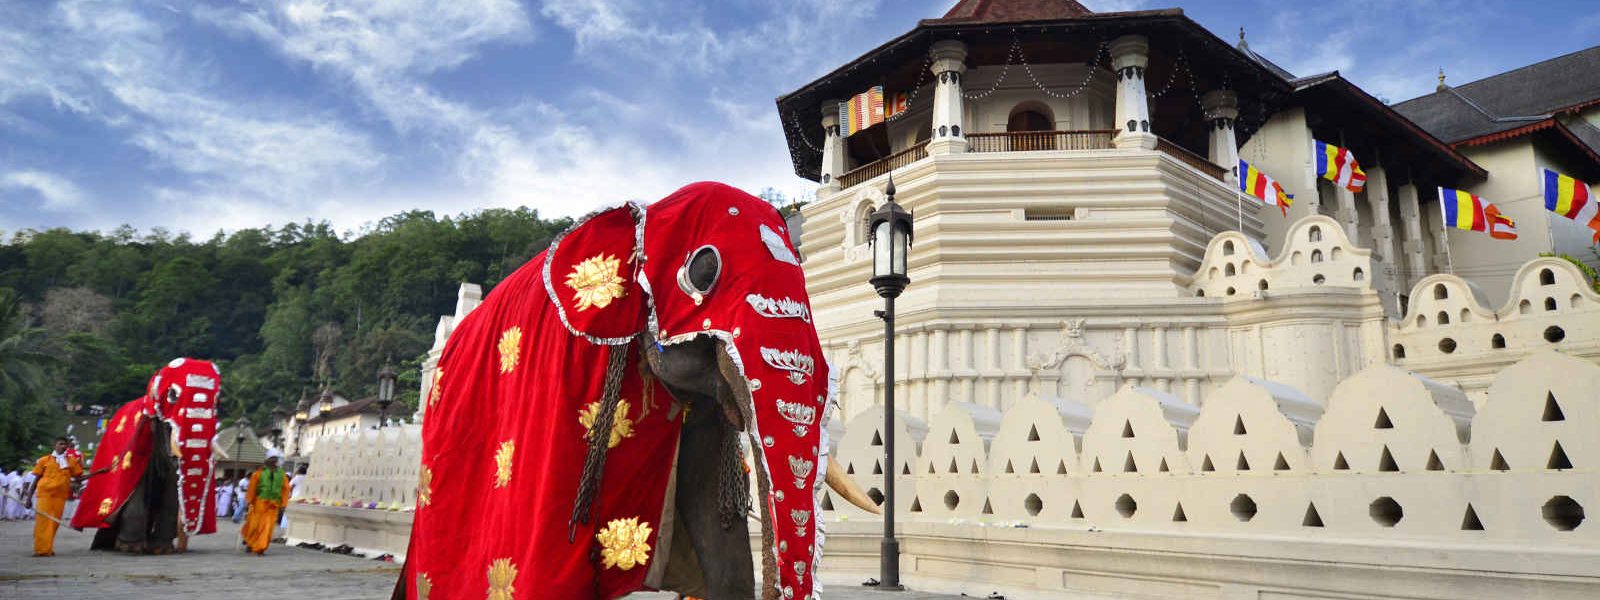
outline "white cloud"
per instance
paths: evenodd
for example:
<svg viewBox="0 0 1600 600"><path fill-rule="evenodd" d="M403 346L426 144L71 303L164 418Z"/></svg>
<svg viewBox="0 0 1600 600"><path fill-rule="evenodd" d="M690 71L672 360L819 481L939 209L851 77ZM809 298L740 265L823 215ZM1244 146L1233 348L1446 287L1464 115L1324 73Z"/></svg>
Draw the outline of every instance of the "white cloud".
<svg viewBox="0 0 1600 600"><path fill-rule="evenodd" d="M0 178L0 189L28 190L38 195L43 200L41 209L49 211L59 211L79 208L84 196L82 190L72 181L51 173L33 170L11 172Z"/></svg>
<svg viewBox="0 0 1600 600"><path fill-rule="evenodd" d="M1149 3L1147 0L1080 0L1080 3L1091 10L1098 12L1119 12L1141 10L1145 9Z"/></svg>

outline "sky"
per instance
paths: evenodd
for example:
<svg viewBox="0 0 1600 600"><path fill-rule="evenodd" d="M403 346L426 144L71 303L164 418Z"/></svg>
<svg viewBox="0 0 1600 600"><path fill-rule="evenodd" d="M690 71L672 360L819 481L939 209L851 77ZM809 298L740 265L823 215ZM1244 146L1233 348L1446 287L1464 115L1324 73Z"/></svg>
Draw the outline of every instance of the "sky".
<svg viewBox="0 0 1600 600"><path fill-rule="evenodd" d="M220 230L325 220L348 232L403 210L422 209L450 215L487 208L529 206L546 216L579 215L596 206L628 199L652 201L691 181L720 180L754 192L770 187L793 197L815 187L793 173L773 100L953 6L954 0L530 0L252 0L188 2L0 0L0 235L52 227L108 231L121 225L182 231L204 238ZM1440 67L1456 85L1600 43L1600 15L1592 0L1083 0L1094 11L1176 7L1230 43L1244 26L1252 48L1298 75L1337 70L1381 98L1396 102L1432 91Z"/></svg>

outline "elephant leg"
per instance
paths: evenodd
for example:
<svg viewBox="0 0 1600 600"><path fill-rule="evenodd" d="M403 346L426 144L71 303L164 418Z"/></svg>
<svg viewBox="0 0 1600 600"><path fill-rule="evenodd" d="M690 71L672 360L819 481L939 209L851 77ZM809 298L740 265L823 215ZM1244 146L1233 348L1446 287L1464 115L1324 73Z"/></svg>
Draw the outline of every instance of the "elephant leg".
<svg viewBox="0 0 1600 600"><path fill-rule="evenodd" d="M734 519L725 529L721 515L723 485L719 485L724 470L717 467L725 462L722 455L729 446L729 440L737 435L715 411L702 411L686 425L680 446L675 500L680 523L687 528L711 600L746 600L755 597L754 571L747 520L742 518Z"/></svg>

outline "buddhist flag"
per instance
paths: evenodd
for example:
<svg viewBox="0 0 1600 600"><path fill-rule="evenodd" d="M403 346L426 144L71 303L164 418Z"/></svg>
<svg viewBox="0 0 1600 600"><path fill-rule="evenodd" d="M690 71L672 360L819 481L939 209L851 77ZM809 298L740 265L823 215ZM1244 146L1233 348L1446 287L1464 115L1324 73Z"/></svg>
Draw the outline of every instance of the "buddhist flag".
<svg viewBox="0 0 1600 600"><path fill-rule="evenodd" d="M1293 196L1285 192L1280 184L1243 160L1239 160L1239 186L1241 191L1269 205L1275 205L1280 208L1280 212L1286 216L1287 209L1292 204Z"/></svg>
<svg viewBox="0 0 1600 600"><path fill-rule="evenodd" d="M905 112L909 109L909 95L905 92L893 94L891 99L885 108L885 119L891 118L898 114Z"/></svg>
<svg viewBox="0 0 1600 600"><path fill-rule="evenodd" d="M1488 232L1493 239L1515 240L1518 236L1514 221L1501 213L1496 205L1489 204L1485 206L1484 213L1488 227Z"/></svg>
<svg viewBox="0 0 1600 600"><path fill-rule="evenodd" d="M1543 186L1543 194L1547 210L1587 226L1595 231L1594 241L1600 242L1600 203L1591 192L1589 184L1547 169L1541 169L1541 179Z"/></svg>
<svg viewBox="0 0 1600 600"><path fill-rule="evenodd" d="M1346 188L1353 193L1360 193L1364 188L1367 177L1349 150L1319 141L1314 141L1312 158L1316 165L1318 176Z"/></svg>
<svg viewBox="0 0 1600 600"><path fill-rule="evenodd" d="M883 122L884 116L883 86L875 86L866 91L853 97L849 100L840 104L840 124L843 136L847 137L855 133Z"/></svg>

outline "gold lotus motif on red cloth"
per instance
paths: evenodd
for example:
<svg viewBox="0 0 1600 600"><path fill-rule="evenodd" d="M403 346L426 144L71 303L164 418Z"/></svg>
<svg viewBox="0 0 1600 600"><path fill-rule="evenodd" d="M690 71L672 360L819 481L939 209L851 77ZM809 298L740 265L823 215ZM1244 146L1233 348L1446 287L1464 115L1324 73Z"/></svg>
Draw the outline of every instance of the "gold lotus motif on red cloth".
<svg viewBox="0 0 1600 600"><path fill-rule="evenodd" d="M494 487L504 487L511 481L513 458L515 445L513 440L507 440L500 444L494 456L496 468Z"/></svg>
<svg viewBox="0 0 1600 600"><path fill-rule="evenodd" d="M499 354L499 370L503 374L512 372L520 362L520 354L522 335L520 327L513 326L503 332L496 346Z"/></svg>
<svg viewBox="0 0 1600 600"><path fill-rule="evenodd" d="M631 406L627 400L619 400L614 416L607 447L614 448L619 445L621 441L634 435L633 420L627 416ZM585 429L585 440L589 436L588 431L592 430L599 411L599 400L590 403L580 410L579 422Z"/></svg>
<svg viewBox="0 0 1600 600"><path fill-rule="evenodd" d="M433 375L427 403L430 409L437 403L440 398L442 393L441 386L442 377L444 372L443 368L436 368Z"/></svg>
<svg viewBox="0 0 1600 600"><path fill-rule="evenodd" d="M427 506L431 503L431 487L432 473L429 467L423 466L420 475L417 490L417 500L419 508Z"/></svg>
<svg viewBox="0 0 1600 600"><path fill-rule="evenodd" d="M517 569L510 558L501 558L493 560L488 572L489 587L487 596L488 600L514 600L515 596L514 582L517 575Z"/></svg>
<svg viewBox="0 0 1600 600"><path fill-rule="evenodd" d="M596 536L602 547L602 563L604 568L616 568L625 571L637 566L644 565L649 559L650 546L648 541L652 531L650 525L635 518L611 520Z"/></svg>
<svg viewBox="0 0 1600 600"><path fill-rule="evenodd" d="M612 254L593 256L577 264L567 276L565 284L575 292L573 298L577 311L584 311L591 307L605 308L614 300L625 295L624 280L618 273L622 262Z"/></svg>
<svg viewBox="0 0 1600 600"><path fill-rule="evenodd" d="M101 516L109 515L113 508L113 500L109 498L105 498L101 502L98 508L98 514Z"/></svg>
<svg viewBox="0 0 1600 600"><path fill-rule="evenodd" d="M418 600L428 600L431 590L431 581L426 573L421 573L417 575L416 586L417 596Z"/></svg>

